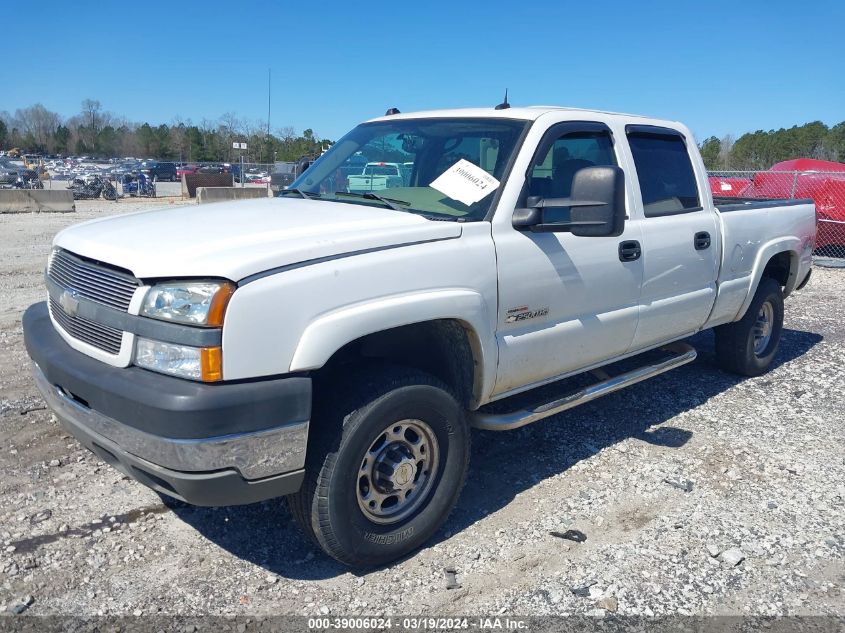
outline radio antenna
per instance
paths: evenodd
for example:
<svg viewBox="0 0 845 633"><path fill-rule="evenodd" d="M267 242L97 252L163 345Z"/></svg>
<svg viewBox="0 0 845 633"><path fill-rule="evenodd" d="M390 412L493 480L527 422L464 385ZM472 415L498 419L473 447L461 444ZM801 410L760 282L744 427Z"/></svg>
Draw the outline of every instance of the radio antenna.
<svg viewBox="0 0 845 633"><path fill-rule="evenodd" d="M494 110L500 110L507 109L511 107L509 103L508 102L508 89L506 88L505 92L504 101L501 103L495 106Z"/></svg>

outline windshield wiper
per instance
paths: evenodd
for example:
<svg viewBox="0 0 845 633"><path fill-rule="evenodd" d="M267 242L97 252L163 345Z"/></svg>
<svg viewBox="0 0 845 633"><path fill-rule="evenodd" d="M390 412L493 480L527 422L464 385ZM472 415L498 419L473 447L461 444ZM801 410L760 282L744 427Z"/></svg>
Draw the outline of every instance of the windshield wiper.
<svg viewBox="0 0 845 633"><path fill-rule="evenodd" d="M335 196L340 195L358 197L370 200L374 200L378 201L394 210L401 211L406 211L401 207L406 207L411 206L409 202L392 198L388 198L372 192L359 193L355 192L348 192L336 191Z"/></svg>
<svg viewBox="0 0 845 633"><path fill-rule="evenodd" d="M306 192L299 188L288 188L280 191L278 195L280 195L291 192L299 195L305 199L319 198L321 194L313 192Z"/></svg>
<svg viewBox="0 0 845 633"><path fill-rule="evenodd" d="M347 196L361 198L371 200L375 200L394 210L415 214L430 220L441 221L464 221L464 218L432 213L410 208L410 203L406 201L382 196L371 192L366 192L362 193L337 191L332 194L338 196ZM304 197L321 197L322 194L310 192L306 192L296 189L287 189L280 192L291 191L298 193Z"/></svg>

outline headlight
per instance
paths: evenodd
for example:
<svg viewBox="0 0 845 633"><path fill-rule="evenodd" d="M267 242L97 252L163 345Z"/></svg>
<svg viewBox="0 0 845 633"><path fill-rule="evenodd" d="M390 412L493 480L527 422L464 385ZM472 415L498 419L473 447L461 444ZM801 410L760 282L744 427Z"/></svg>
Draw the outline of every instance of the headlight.
<svg viewBox="0 0 845 633"><path fill-rule="evenodd" d="M210 382L222 380L222 351L220 347L200 348L156 341L138 337L136 342L135 365L150 370L189 379Z"/></svg>
<svg viewBox="0 0 845 633"><path fill-rule="evenodd" d="M177 322L192 325L221 326L227 304L236 287L232 283L225 281L204 281L200 282L188 281L180 282L176 281L158 284L150 288L145 297L141 311L141 315L157 319Z"/></svg>

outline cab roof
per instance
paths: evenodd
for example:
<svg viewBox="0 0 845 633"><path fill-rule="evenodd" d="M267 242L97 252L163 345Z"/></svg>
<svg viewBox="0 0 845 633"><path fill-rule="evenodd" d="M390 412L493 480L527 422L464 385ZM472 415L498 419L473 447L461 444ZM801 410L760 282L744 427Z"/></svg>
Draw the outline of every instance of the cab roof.
<svg viewBox="0 0 845 633"><path fill-rule="evenodd" d="M544 105L513 107L498 110L493 107L446 109L401 113L373 118L366 122L371 122L401 119L424 118L504 118L522 120L536 120L541 116L550 112L564 111L606 116L618 116L628 118L639 118L647 120L655 120L647 116L598 110Z"/></svg>

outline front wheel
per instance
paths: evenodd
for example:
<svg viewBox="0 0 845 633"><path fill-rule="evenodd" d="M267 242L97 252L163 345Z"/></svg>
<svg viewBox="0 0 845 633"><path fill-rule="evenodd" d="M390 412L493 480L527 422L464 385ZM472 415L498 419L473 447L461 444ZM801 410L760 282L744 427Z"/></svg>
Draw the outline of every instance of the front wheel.
<svg viewBox="0 0 845 633"><path fill-rule="evenodd" d="M776 354L782 331L784 313L783 296L780 284L772 278L764 277L760 282L757 290L743 318L738 321L715 328L717 360L722 368L733 373L748 376L758 376L769 370Z"/></svg>
<svg viewBox="0 0 845 633"><path fill-rule="evenodd" d="M410 368L384 367L370 370L348 387L348 395L318 414L311 432L305 482L299 492L289 498L289 505L296 520L326 553L343 563L357 567L370 567L384 564L408 554L426 542L443 523L456 503L465 479L469 456L470 434L463 410L444 384L432 376Z"/></svg>

